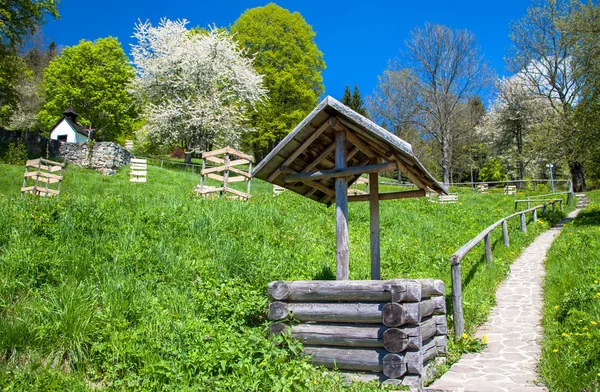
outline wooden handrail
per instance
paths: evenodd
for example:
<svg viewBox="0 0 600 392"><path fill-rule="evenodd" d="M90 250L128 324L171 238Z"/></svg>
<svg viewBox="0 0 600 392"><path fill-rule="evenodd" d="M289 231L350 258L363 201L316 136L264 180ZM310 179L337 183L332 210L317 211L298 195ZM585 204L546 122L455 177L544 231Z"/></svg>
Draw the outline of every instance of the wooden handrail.
<svg viewBox="0 0 600 392"><path fill-rule="evenodd" d="M483 230L474 238L455 252L450 258L451 268L452 289L453 317L455 341L457 340L464 334L464 318L462 304L462 279L460 262L472 249L482 241L485 241L486 259L489 265L492 260L492 254L490 234L497 227L502 226L503 237L505 246L509 246L509 240L507 226L507 221L517 216L521 217L521 228L524 233L527 229L525 215L528 213L532 213L533 222L537 222L537 210L542 208L545 212L548 205L550 204L554 207L555 203L559 202L562 208L562 199L551 200L547 203L514 213L497 221Z"/></svg>

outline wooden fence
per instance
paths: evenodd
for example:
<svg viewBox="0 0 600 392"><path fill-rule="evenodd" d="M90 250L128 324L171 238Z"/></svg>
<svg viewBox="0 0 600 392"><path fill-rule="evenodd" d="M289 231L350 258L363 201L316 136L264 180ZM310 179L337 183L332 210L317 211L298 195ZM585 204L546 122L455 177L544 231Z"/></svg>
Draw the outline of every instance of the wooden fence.
<svg viewBox="0 0 600 392"><path fill-rule="evenodd" d="M413 280L396 279L384 281L277 281L269 284L269 319L275 321L270 327L271 334L278 334L288 330L292 337L300 340L304 345L304 355L311 355L311 361L316 365L352 372L368 372L361 380L377 379L387 384L421 386L423 382L432 377L436 358L447 352L445 290L443 281L433 279Z"/></svg>
<svg viewBox="0 0 600 392"><path fill-rule="evenodd" d="M64 164L40 158L26 161L23 183L21 189L21 193L28 193L40 196L56 196L60 194L60 188L63 177ZM50 184L58 184L56 189L50 188ZM40 183L44 183L46 185L41 185ZM60 174L53 174L58 172ZM31 167L32 171L29 170Z"/></svg>
<svg viewBox="0 0 600 392"><path fill-rule="evenodd" d="M203 160L201 174L201 181L199 185L194 188L194 191L201 196L213 196L217 194L222 195L229 193L243 200L249 200L250 194L252 164L254 161L253 157L228 147L227 147L210 152L205 152L201 155ZM234 182L243 182L246 181L246 192L235 190L228 185ZM205 184L205 177L223 183L220 187L209 186ZM221 165L217 167L207 168L207 161ZM248 172L234 166L248 165ZM235 177L229 176L230 171L239 175ZM232 157L239 158L235 160L231 160Z"/></svg>
<svg viewBox="0 0 600 392"><path fill-rule="evenodd" d="M132 158L130 166L130 182L134 182L145 183L147 182L147 159L140 159Z"/></svg>
<svg viewBox="0 0 600 392"><path fill-rule="evenodd" d="M554 211L556 202L560 204L562 210L562 199L556 199L548 201L542 205L535 206L513 214L500 220L489 226L457 251L450 257L451 269L452 292L453 314L454 332L455 340L459 339L464 332L464 319L462 303L462 278L460 262L474 247L482 241L485 243L485 250L486 260L489 266L493 259L491 243L491 232L498 227L502 226L503 242L506 247L510 245L507 221L515 217L520 217L520 222L521 230L525 233L527 232L526 217L526 213L532 213L532 222L537 222L537 212L540 208L546 214L548 205L552 205Z"/></svg>

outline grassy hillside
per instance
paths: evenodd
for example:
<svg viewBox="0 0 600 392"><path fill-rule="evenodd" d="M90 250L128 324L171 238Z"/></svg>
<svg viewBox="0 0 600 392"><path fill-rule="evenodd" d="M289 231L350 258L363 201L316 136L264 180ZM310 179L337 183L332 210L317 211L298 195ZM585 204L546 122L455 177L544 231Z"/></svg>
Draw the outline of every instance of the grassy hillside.
<svg viewBox="0 0 600 392"><path fill-rule="evenodd" d="M60 198L50 199L18 196L23 168L0 164L0 369L0 386L10 389L47 389L210 390L378 390L375 386L344 386L333 376L325 377L298 356L299 346L289 341L276 348L266 333L266 286L270 281L284 279L333 279L335 267L335 210L288 192L273 198L270 184L254 181L251 201L194 198L190 193L199 176L150 166L147 184L129 184L127 169L110 178L76 167L67 168ZM423 199L388 201L381 204L382 277L386 279L430 277L444 280L450 293L448 257L487 225L513 212L513 196L494 194L484 196L462 191L458 205L438 205ZM463 261L464 303L467 329L484 321L493 302L495 289L524 245L532 241L556 216L540 218L538 225L530 222L526 236L518 228L518 219L510 223L511 248L503 248L500 230L493 234L494 260L492 269L485 266L482 246ZM349 215L351 279L369 279L369 215L366 203L351 203Z"/></svg>
<svg viewBox="0 0 600 392"><path fill-rule="evenodd" d="M590 205L573 221L566 226L551 248L546 261L546 276L544 288L545 304L543 315L544 339L540 369L549 389L553 391L600 391L600 293L600 191L589 192Z"/></svg>

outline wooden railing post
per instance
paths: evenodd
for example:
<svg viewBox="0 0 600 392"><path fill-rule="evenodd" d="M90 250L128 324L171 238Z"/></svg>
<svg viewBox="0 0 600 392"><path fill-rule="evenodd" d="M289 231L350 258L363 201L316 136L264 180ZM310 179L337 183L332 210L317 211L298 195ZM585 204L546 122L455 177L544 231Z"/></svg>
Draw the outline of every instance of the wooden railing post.
<svg viewBox="0 0 600 392"><path fill-rule="evenodd" d="M502 225L503 241L505 246L508 247L510 246L508 229L507 226L507 221L505 220L502 221Z"/></svg>
<svg viewBox="0 0 600 392"><path fill-rule="evenodd" d="M464 320L462 304L462 281L460 261L453 256L451 258L451 269L452 291L453 314L454 334L455 341L460 339L464 331Z"/></svg>
<svg viewBox="0 0 600 392"><path fill-rule="evenodd" d="M563 201L562 198L559 202L560 211L563 211Z"/></svg>
<svg viewBox="0 0 600 392"><path fill-rule="evenodd" d="M534 223L537 223L537 209L534 209L532 213L532 219Z"/></svg>
<svg viewBox="0 0 600 392"><path fill-rule="evenodd" d="M485 245L486 260L488 264L491 264L493 258L491 244L491 238L490 234L487 234L484 239Z"/></svg>
<svg viewBox="0 0 600 392"><path fill-rule="evenodd" d="M552 201L552 212L555 212L556 211L556 207L555 205L556 201Z"/></svg>
<svg viewBox="0 0 600 392"><path fill-rule="evenodd" d="M523 233L527 233L526 218L525 213L521 213L520 216L521 228L523 232Z"/></svg>

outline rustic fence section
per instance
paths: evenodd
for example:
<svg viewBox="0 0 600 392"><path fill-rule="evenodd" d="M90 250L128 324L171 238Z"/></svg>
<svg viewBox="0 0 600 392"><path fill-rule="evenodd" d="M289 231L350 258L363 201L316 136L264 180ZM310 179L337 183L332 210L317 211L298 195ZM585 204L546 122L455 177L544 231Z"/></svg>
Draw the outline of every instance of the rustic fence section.
<svg viewBox="0 0 600 392"><path fill-rule="evenodd" d="M485 247L486 263L491 264L493 257L491 243L491 234L493 230L502 226L503 242L505 246L510 246L509 235L507 221L515 217L519 217L521 230L525 233L527 232L526 219L526 214L531 213L533 222L537 222L537 212L540 208L546 214L548 205L552 204L553 212L555 209L555 203L559 203L562 210L562 199L549 200L545 203L513 214L500 220L489 226L457 251L450 257L451 267L452 295L453 313L454 333L455 339L459 339L464 332L464 318L462 304L462 277L460 261L478 244L484 240Z"/></svg>
<svg viewBox="0 0 600 392"><path fill-rule="evenodd" d="M227 147L210 152L205 152L201 155L203 160L201 174L201 183L193 190L198 194L202 196L213 196L217 194L223 195L227 193L232 194L242 200L249 200L250 194L252 164L254 161L253 157L228 147ZM245 182L247 183L246 188L246 192L241 192L230 187L229 184L235 182ZM205 177L223 183L220 187L209 186L205 184ZM207 168L207 162L215 163L222 166ZM248 165L247 172L235 166ZM231 177L229 176L230 172L237 174L239 176ZM238 158L231 161L232 157Z"/></svg>
<svg viewBox="0 0 600 392"><path fill-rule="evenodd" d="M60 187L63 177L64 164L40 158L26 161L23 183L21 189L21 193L28 193L40 196L56 196L60 194ZM54 184L58 186L55 188L50 188Z"/></svg>
<svg viewBox="0 0 600 392"><path fill-rule="evenodd" d="M311 361L317 365L349 372L367 372L369 376L389 384L419 386L433 374L434 360L447 352L445 290L443 281L430 279L418 280L404 280L396 279L384 281L277 281L269 284L269 319L275 321L270 328L272 335L289 331L292 337L300 340L304 345L304 353L311 356Z"/></svg>
<svg viewBox="0 0 600 392"><path fill-rule="evenodd" d="M130 182L134 182L145 183L147 182L147 159L138 159L132 158L130 168Z"/></svg>

